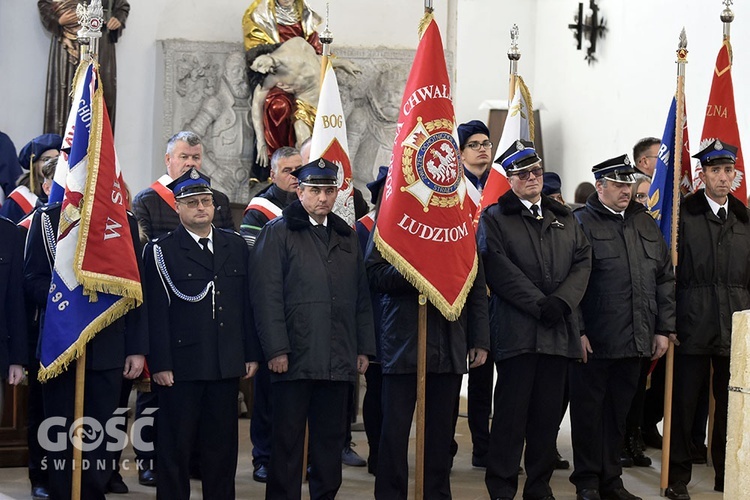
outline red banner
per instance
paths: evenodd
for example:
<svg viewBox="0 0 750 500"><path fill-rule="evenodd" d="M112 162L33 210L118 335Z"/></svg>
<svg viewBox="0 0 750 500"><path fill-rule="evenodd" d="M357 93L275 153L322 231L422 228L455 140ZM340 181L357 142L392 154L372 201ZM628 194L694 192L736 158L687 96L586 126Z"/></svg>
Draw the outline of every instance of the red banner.
<svg viewBox="0 0 750 500"><path fill-rule="evenodd" d="M706 110L704 125L699 150L701 150L715 139L719 139L723 142L738 147L736 166L737 173L732 188L732 194L743 203L747 203L747 195L744 163L736 116L731 71L731 44L725 40L717 57L711 90ZM700 181L696 173L693 177L696 190L700 188Z"/></svg>
<svg viewBox="0 0 750 500"><path fill-rule="evenodd" d="M374 237L377 246L384 258L403 274L448 320L455 320L460 314L477 271L478 263L470 200L455 138L455 119L450 86L439 28L434 20L430 20L420 42L402 100L397 132Z"/></svg>

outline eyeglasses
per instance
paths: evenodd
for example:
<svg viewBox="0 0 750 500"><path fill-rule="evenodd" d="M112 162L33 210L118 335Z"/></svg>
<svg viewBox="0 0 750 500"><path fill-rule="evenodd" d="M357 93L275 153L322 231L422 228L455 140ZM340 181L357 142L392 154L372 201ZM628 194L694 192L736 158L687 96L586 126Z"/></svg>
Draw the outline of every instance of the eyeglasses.
<svg viewBox="0 0 750 500"><path fill-rule="evenodd" d="M648 198L648 194L644 193L636 193L635 195L635 199L640 201L645 200Z"/></svg>
<svg viewBox="0 0 750 500"><path fill-rule="evenodd" d="M473 141L466 144L466 147L476 151L483 147L486 149L491 149L493 145L491 141L487 140L486 140L482 142Z"/></svg>
<svg viewBox="0 0 750 500"><path fill-rule="evenodd" d="M201 204L205 207L210 207L214 205L214 201L212 197L208 197L204 198L196 199L191 199L187 201L180 200L180 203L184 204L189 208L193 209L197 208Z"/></svg>
<svg viewBox="0 0 750 500"><path fill-rule="evenodd" d="M524 181L528 180L531 173L537 178L542 176L543 172L543 167L535 167L535 168L517 173L512 175L517 176L520 180Z"/></svg>

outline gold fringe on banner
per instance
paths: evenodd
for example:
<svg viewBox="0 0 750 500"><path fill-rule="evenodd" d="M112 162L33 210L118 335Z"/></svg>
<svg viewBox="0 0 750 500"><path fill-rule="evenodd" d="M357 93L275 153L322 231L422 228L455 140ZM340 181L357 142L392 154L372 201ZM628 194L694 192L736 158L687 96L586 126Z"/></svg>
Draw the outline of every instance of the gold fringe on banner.
<svg viewBox="0 0 750 500"><path fill-rule="evenodd" d="M424 294L433 305L450 321L456 321L460 316L471 288L475 280L478 268L478 258L475 251L472 267L460 292L452 304L448 302L432 283L431 283L414 267L394 249L382 239L376 225L374 238L376 246L386 260L416 288L420 293Z"/></svg>
<svg viewBox="0 0 750 500"><path fill-rule="evenodd" d="M529 140L534 143L535 137L535 131L534 112L532 100L530 92L528 88L522 78L523 77L516 75L517 81L522 96L528 107L528 115L527 119L529 124Z"/></svg>
<svg viewBox="0 0 750 500"><path fill-rule="evenodd" d="M430 23L434 18L433 11L428 11L424 13L424 14L419 23L418 28L419 38L421 39Z"/></svg>

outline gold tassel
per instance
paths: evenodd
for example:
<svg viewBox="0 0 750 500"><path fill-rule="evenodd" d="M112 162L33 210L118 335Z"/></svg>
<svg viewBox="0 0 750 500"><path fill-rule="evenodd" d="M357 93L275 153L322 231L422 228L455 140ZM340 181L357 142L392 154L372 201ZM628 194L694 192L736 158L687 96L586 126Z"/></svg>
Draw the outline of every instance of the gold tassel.
<svg viewBox="0 0 750 500"><path fill-rule="evenodd" d="M419 23L418 28L419 38L421 39L430 23L434 18L432 10L430 10L425 12Z"/></svg>

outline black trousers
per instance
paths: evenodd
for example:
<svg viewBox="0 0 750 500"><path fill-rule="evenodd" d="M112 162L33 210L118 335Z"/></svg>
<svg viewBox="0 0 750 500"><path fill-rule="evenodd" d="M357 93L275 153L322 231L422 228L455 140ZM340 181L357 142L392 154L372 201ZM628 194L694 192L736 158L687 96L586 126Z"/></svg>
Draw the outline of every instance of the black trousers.
<svg viewBox="0 0 750 500"><path fill-rule="evenodd" d="M320 380L296 380L272 383L272 396L274 417L271 454L268 471L268 481L266 487L266 500L288 500L301 499L303 451L306 421L309 426L309 450L311 469L309 477L310 499L314 500L335 498L342 482L341 459L346 427L348 393L351 383Z"/></svg>
<svg viewBox="0 0 750 500"><path fill-rule="evenodd" d="M570 388L571 430L574 456L574 470L569 479L576 486L576 490L587 489L598 489L602 492L609 492L622 487L620 458L627 415L637 388L642 365L642 358L626 358L622 359L591 359L586 363L570 363Z"/></svg>
<svg viewBox="0 0 750 500"><path fill-rule="evenodd" d="M481 366L469 369L468 382L468 398L467 402L468 424L471 435L473 451L473 456L481 458L487 454L489 448L490 434L490 416L492 408L492 399L493 379L495 368L490 352L487 361Z"/></svg>
<svg viewBox="0 0 750 500"><path fill-rule="evenodd" d="M540 498L552 494L549 483L554 467L554 452L562 405L568 358L541 354L523 354L497 362L498 380L495 390L494 401L495 408L490 435L490 444L485 482L491 498L502 497L514 497L518 487L518 473L525 440L526 446L524 465L527 475L523 495L524 499Z"/></svg>
<svg viewBox="0 0 750 500"><path fill-rule="evenodd" d="M369 448L368 467L376 469L377 465L383 417L382 408L382 365L378 362L370 362L367 371L365 372L366 388L362 408L362 415Z"/></svg>
<svg viewBox="0 0 750 500"><path fill-rule="evenodd" d="M62 500L71 499L73 448L67 434L73 422L74 412L76 361L69 365L66 371L42 385L45 414L46 418L61 417L65 418L64 428L56 427L51 430L49 437L56 432L66 431L64 438L67 445L63 450L50 450L47 454L47 466L51 499ZM104 430L108 421L117 407L122 383L122 368L99 371L86 370L84 397L84 416L95 419ZM106 450L106 436L93 450L83 452L84 469L82 470L81 497L87 500L104 500L106 485L113 471L112 453Z"/></svg>
<svg viewBox="0 0 750 500"><path fill-rule="evenodd" d="M636 387L636 391L634 395L627 415L626 424L626 429L633 429L643 427L643 422L646 394L646 387L648 380L648 374L652 361L650 358L641 358L641 364L639 372L639 378Z"/></svg>
<svg viewBox="0 0 750 500"><path fill-rule="evenodd" d="M41 485L45 486L49 483L47 470L42 468L42 462L46 455L46 451L41 446L38 439L38 434L39 426L45 417L43 401L43 392L42 385L38 380L39 361L35 360L29 363L28 370L28 419L27 440L29 452L28 473L29 479L32 485Z"/></svg>
<svg viewBox="0 0 750 500"><path fill-rule="evenodd" d="M416 402L417 379L415 374L383 375L383 406L383 421L374 493L377 500L405 500L408 495L408 454L409 438ZM424 496L427 500L451 499L450 480L450 468L451 462L450 447L453 434L453 412L460 389L462 375L458 374L444 374L428 373L426 379L425 420Z"/></svg>
<svg viewBox="0 0 750 500"><path fill-rule="evenodd" d="M697 355L686 355L676 354L674 366L672 433L669 478L670 484L679 481L689 483L692 471L692 457L690 451L696 410L699 405L700 391L696 390L710 377L710 366L714 367L713 384L713 392L715 400L715 410L711 452L715 474L716 484L723 485L725 468L729 373L730 358L723 356Z"/></svg>
<svg viewBox="0 0 750 500"><path fill-rule="evenodd" d="M157 413L157 422L159 437L159 445L156 451L158 465L157 498L161 500L170 499L184 500L190 497L190 453L195 449L199 450L203 498L221 500L235 499L235 477L238 457L237 398L239 387L238 378L213 381L178 381L171 387L156 386L160 408Z"/></svg>
<svg viewBox="0 0 750 500"><path fill-rule="evenodd" d="M252 416L250 426L250 436L253 447L252 451L253 465L255 466L268 465L271 453L272 419L271 387L270 372L266 362L261 362L254 378L254 386Z"/></svg>

